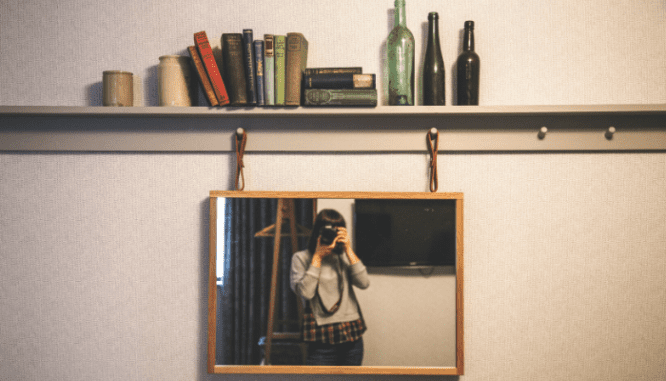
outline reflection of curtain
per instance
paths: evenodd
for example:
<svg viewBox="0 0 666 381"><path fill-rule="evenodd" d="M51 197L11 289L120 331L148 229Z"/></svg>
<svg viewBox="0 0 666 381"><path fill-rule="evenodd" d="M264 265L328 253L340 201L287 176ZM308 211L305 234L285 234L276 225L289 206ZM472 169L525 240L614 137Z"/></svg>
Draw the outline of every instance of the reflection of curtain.
<svg viewBox="0 0 666 381"><path fill-rule="evenodd" d="M260 337L265 336L267 327L272 263L274 241L270 238L255 238L254 234L266 227L275 223L277 210L277 199L257 199L234 198L226 200L225 221L225 241L224 266L220 291L218 317L217 364L256 365L261 361L261 350L258 344ZM292 252L290 238L281 237L280 271L275 320L297 320L297 309L296 298L289 285L289 275ZM312 227L312 201L308 199L296 199L295 204L296 222L307 227ZM299 251L307 246L307 238L300 238L299 243ZM276 331L285 331L285 327L276 324ZM298 331L300 327L292 326L288 331Z"/></svg>

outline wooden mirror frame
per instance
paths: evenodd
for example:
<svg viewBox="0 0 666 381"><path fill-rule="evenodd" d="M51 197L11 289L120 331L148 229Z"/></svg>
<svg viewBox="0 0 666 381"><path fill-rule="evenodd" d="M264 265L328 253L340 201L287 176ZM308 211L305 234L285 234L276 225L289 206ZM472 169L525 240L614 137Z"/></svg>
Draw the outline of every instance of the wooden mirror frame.
<svg viewBox="0 0 666 381"><path fill-rule="evenodd" d="M238 191L210 191L209 255L208 314L208 332L207 365L209 373L232 374L381 374L404 375L464 375L464 329L463 284L464 267L463 254L463 193L442 193L408 192L395 193L383 192L298 192ZM275 198L350 199L452 199L456 201L456 367L370 366L317 366L295 365L216 365L217 289L216 254L217 230L217 201L218 197L231 198Z"/></svg>

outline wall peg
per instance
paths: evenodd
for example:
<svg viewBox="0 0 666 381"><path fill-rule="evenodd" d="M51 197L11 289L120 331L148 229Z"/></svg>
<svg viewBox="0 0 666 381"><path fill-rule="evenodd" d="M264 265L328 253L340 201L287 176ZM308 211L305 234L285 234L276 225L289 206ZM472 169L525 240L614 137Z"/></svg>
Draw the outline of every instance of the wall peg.
<svg viewBox="0 0 666 381"><path fill-rule="evenodd" d="M547 127L543 126L544 127L541 127L538 134L538 138L541 140L543 140L545 137L548 131Z"/></svg>
<svg viewBox="0 0 666 381"><path fill-rule="evenodd" d="M243 170L244 166L243 159L244 154L247 140L247 134L243 128L237 128L235 138L236 163L235 184L236 190L243 190L245 185Z"/></svg>
<svg viewBox="0 0 666 381"><path fill-rule="evenodd" d="M605 133L605 136L607 140L612 140L614 135L616 131L616 128L612 126L610 127L609 127Z"/></svg>

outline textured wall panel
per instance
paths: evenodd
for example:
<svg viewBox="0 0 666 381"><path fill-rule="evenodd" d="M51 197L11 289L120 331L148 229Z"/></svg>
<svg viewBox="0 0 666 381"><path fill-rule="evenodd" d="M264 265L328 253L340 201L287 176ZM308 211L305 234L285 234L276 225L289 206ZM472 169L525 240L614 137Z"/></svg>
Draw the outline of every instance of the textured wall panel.
<svg viewBox="0 0 666 381"><path fill-rule="evenodd" d="M233 159L231 155L153 154L1 154L0 167L0 380L145 380L220 379L205 374L208 190L232 188ZM472 155L458 154L439 156L440 190L465 192L465 292L466 374L462 380L570 380L575 379L658 380L666 378L665 274L666 270L666 155L662 154L600 154ZM216 46L221 33L253 28L256 35L302 31L310 41L309 66L363 66L366 73L382 73L385 40L392 23L392 1L342 1L314 6L312 1L267 2L263 1L186 3L124 0L104 3L81 0L57 3L0 1L0 105L99 105L103 69L125 69L137 74L137 104L157 105L156 65L161 54L184 54L195 31L206 30ZM407 22L417 41L417 65L422 60L427 12L439 11L443 54L447 67L447 104L452 102L452 69L460 44L460 30L465 20L476 20L477 49L482 59L481 103L488 105L666 103L666 6L663 1L528 2L512 1L408 1ZM246 159L247 190L427 191L427 157L415 154L337 155L250 154Z"/></svg>
<svg viewBox="0 0 666 381"><path fill-rule="evenodd" d="M78 155L3 154L0 158L0 234L2 265L0 272L0 378L37 380L118 379L206 379L205 366L208 190L229 188L231 157L213 155L104 154ZM663 274L666 269L666 156L662 154L563 154L559 155L440 155L440 190L465 193L465 292L466 376L468 380L599 379L653 380L664 378L666 336ZM248 190L312 190L425 191L427 162L423 155L319 155L247 155ZM415 315L428 313L426 305Z"/></svg>
<svg viewBox="0 0 666 381"><path fill-rule="evenodd" d="M3 1L0 5L0 84L0 105L101 105L101 80L103 70L117 69L131 71L137 76L136 104L157 105L157 65L162 54L186 54L187 46L193 44L193 33L205 29L213 46L219 48L221 34L252 28L256 37L266 33L283 34L294 31L303 32L310 43L308 66L362 66L366 72L379 74L379 91L385 90L385 42L393 23L393 1L360 1L344 0L316 5L306 0L279 3L253 0L238 2L202 1L195 3L122 0L102 3L85 0L52 3ZM428 11L440 13L440 37L447 75L447 104L452 104L454 63L460 50L464 20L475 20L476 48L481 58L481 103L485 105L666 103L666 6L663 1L551 1L529 2L515 0L443 2L418 0L407 2L407 24L416 39L417 79L420 75L425 52Z"/></svg>

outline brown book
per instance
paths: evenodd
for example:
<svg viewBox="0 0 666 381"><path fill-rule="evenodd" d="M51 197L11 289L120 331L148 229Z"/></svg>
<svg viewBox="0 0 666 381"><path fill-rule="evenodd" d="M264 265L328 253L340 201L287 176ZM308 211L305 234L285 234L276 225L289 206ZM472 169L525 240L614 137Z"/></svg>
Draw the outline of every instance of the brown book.
<svg viewBox="0 0 666 381"><path fill-rule="evenodd" d="M211 106L218 106L219 103L210 82L198 52L196 46L189 46L188 49L189 53L192 58L196 71L198 75L199 81L206 95L208 101Z"/></svg>
<svg viewBox="0 0 666 381"><path fill-rule="evenodd" d="M220 105L225 105L229 103L228 95L216 62L205 31L202 31L194 34L194 40L199 52L213 89Z"/></svg>
<svg viewBox="0 0 666 381"><path fill-rule="evenodd" d="M225 83L228 85L228 91L231 103L230 106L244 106L248 105L247 83L244 64L243 43L243 36L239 33L224 33L221 38L223 61L223 75Z"/></svg>
<svg viewBox="0 0 666 381"><path fill-rule="evenodd" d="M376 89L376 78L375 74L358 74L336 73L334 74L303 74L303 86L307 89Z"/></svg>
<svg viewBox="0 0 666 381"><path fill-rule="evenodd" d="M285 104L288 106L297 106L301 104L301 85L303 73L306 67L307 60L308 42L301 33L287 33L287 43L285 77Z"/></svg>

